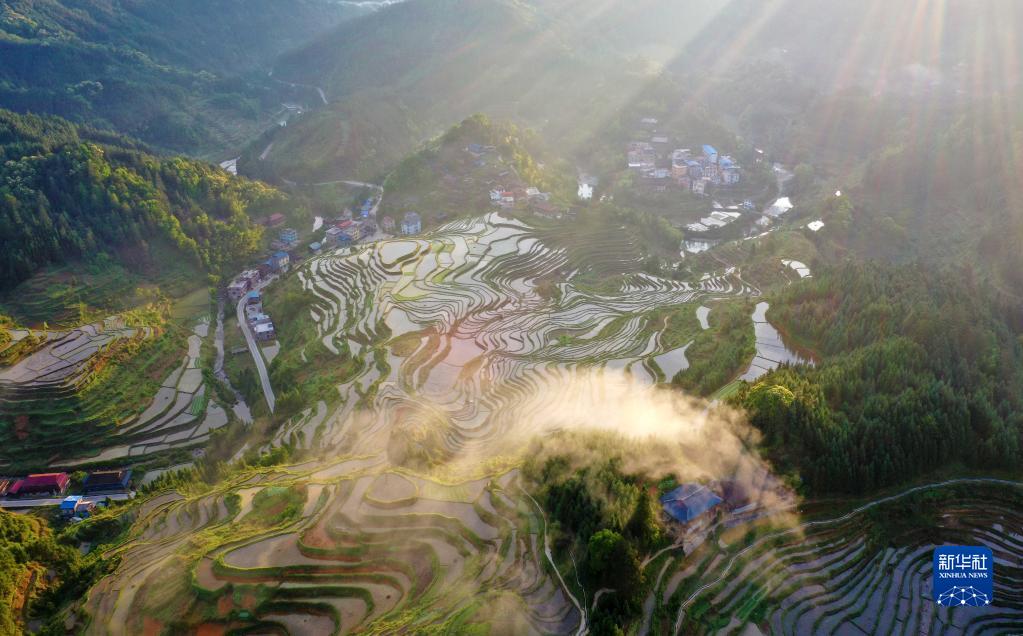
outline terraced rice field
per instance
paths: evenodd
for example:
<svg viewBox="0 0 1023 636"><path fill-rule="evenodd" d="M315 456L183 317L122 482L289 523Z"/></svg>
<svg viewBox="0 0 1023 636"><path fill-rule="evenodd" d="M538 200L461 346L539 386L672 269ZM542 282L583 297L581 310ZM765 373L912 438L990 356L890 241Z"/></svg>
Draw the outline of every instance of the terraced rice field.
<svg viewBox="0 0 1023 636"><path fill-rule="evenodd" d="M220 405L210 399L209 390L205 385L199 363L199 359L203 338L208 336L208 323L198 323L187 341L189 347L179 366L166 377L149 404L143 412L122 422L108 439L112 444L95 455L66 460L63 465L71 466L141 457L174 448L200 445L208 440L212 431L228 424L228 415Z"/></svg>
<svg viewBox="0 0 1023 636"><path fill-rule="evenodd" d="M813 364L813 360L803 356L789 349L785 344L776 328L767 321L766 313L769 308L769 304L765 302L757 303L752 319L754 324L756 339L756 355L745 372L740 379L749 382L753 382L762 376L784 364Z"/></svg>
<svg viewBox="0 0 1023 636"><path fill-rule="evenodd" d="M148 327L138 329L126 326L122 320L116 316L67 331L36 332L37 337L45 337L45 342L32 353L12 366L0 368L0 395L6 400L16 400L23 395L44 394L55 397L73 393L89 380L92 363L98 355L121 340L138 339L142 340L152 337L153 331Z"/></svg>
<svg viewBox="0 0 1023 636"><path fill-rule="evenodd" d="M483 218L454 222L426 238L392 239L355 252L341 251L317 257L299 272L305 289L316 298L310 316L325 347L337 353L345 345L365 362L361 376L338 388L345 401L337 411L324 417L309 413L281 432L279 442L301 431L304 444L334 446L352 438L347 434L356 414L371 418L353 450L371 451L396 428L396 422L443 422L445 454L482 450L501 441L504 430L529 416L521 407L543 407L523 399L544 384L559 381L580 368L624 373L645 384L655 381L654 368L662 364L661 376L684 369L684 352L663 350L658 336L664 324L647 315L657 307L685 305L695 314L701 300L759 294L733 269L690 282L671 281L640 273L628 274L615 294L594 293L575 285L577 255L564 248L551 248L525 224L493 214ZM607 273L635 271L634 259L625 250L594 258ZM539 279L557 279L555 298L537 292ZM402 343L402 347L373 346L380 342Z"/></svg>
<svg viewBox="0 0 1023 636"><path fill-rule="evenodd" d="M1020 488L980 482L929 489L832 521L826 520L762 532L754 542L723 546L710 542L682 563L676 574L664 577L665 584L656 592L666 606L679 608L659 628L683 634L744 634L754 626L764 634L1017 634L1023 625L1023 582L1020 565L1023 560L1023 511ZM991 607L948 608L936 605L931 596L932 554L936 545L987 545L995 554L995 600ZM907 507L899 502L915 497L919 518L906 519Z"/></svg>
<svg viewBox="0 0 1023 636"><path fill-rule="evenodd" d="M693 331L707 327L708 301L759 294L734 268L693 282L669 281L638 273L625 252L617 265L622 287L615 293L596 293L591 285L577 285L573 255L536 235L528 226L496 215L451 224L426 237L397 239L315 257L299 273L304 290L315 298L309 317L326 349L361 357L360 374L339 386L339 405L317 402L282 427L269 445L288 443L312 450L314 459L287 468L252 471L204 496L169 494L146 503L131 539L120 548L121 565L90 592L86 633L138 634L147 625L177 631L313 634L336 633L416 633L430 627L441 633L462 633L487 624L500 633L579 633L586 628L586 611L552 563L544 513L521 489L517 470L498 459L515 453L515 440L541 432L545 414L564 404L586 403L618 383L649 384L685 364L685 347L661 345L668 320L650 315L659 306L693 311ZM966 492L937 490L912 513L927 515L923 523L888 522L906 511L877 506L832 521L761 526L750 536L742 526L718 535L651 560L647 575L656 582L643 623L654 633L802 633L877 634L996 632L1023 619L1021 507L1016 490L992 486ZM926 596L930 546L944 541L991 544L1000 559L998 611L984 615L934 609ZM187 365L168 380L164 403L136 425L162 435L172 413L189 413ZM770 346L763 304L754 316L761 354ZM573 375L591 379L561 393L543 390ZM557 279L557 293L540 293L538 281Z"/></svg>
<svg viewBox="0 0 1023 636"><path fill-rule="evenodd" d="M474 623L486 623L499 610L519 633L566 633L578 628L582 614L555 577L543 565L544 530L537 511L522 499L516 470L469 482L447 484L381 468L379 464L353 457L309 474L263 474L260 481L235 491L246 494L232 516L221 493L191 499L169 494L148 503L132 541L119 550L122 566L92 590L86 608L92 617L86 633L137 634L145 620L167 623L181 619L192 628L246 628L268 633L331 634L376 626L380 633L409 632L438 621L457 633ZM274 512L254 507L261 491L296 487L303 500L295 517L273 517ZM148 607L146 599L158 594L171 568L178 566L189 583L168 607ZM231 611L209 621L208 616L236 603L249 609L245 617Z"/></svg>
<svg viewBox="0 0 1023 636"><path fill-rule="evenodd" d="M297 633L414 631L420 626L442 622L455 634L476 623L494 624L514 633L574 633L583 626L583 610L549 562L543 514L521 491L514 468L479 475L479 459L510 452L511 438L532 435L530 418L569 396L546 394L539 388L585 369L589 377L654 382L658 364L679 365L677 347L665 352L660 336L667 321L647 315L657 307L680 306L691 313L695 331L698 301L759 293L732 270L690 284L639 274L626 250L601 266L625 275L617 294L596 293L576 287L572 253L549 247L525 225L493 214L485 218L456 222L425 238L388 240L357 251L342 250L314 258L298 274L307 293L316 298L309 315L325 348L362 357L361 374L339 386L339 406L318 402L281 428L271 444L289 443L316 450L321 458L347 455L343 461L320 459L276 475L263 475L203 497L168 500L136 526L137 539L125 545L121 568L91 592L91 633L131 633L145 615L166 625L175 615L193 628L203 625ZM125 433L158 435L183 426L193 385L187 364L165 383L166 392ZM261 525L253 522L259 493L268 483L301 486L308 495L298 516ZM184 564L189 588L177 596L174 610L145 607L139 590L164 585L169 564ZM443 481L424 477L436 463L459 464L476 466L476 477ZM556 295L538 293L539 279L558 279ZM595 381L576 388L579 401L603 385ZM224 501L228 493L238 494L236 514L227 516Z"/></svg>
<svg viewBox="0 0 1023 636"><path fill-rule="evenodd" d="M173 356L177 341L167 342L167 352L142 345L158 336L152 327L128 327L116 316L67 331L48 332L46 343L10 367L0 367L0 403L4 408L0 422L13 422L15 440L53 465L73 466L135 458L181 446L193 446L206 442L211 431L228 423L227 413L209 397L198 362L203 339L208 333L208 325L201 322L187 339L187 350L179 351L180 361L158 385L155 379L126 378L137 385L125 386L123 375L115 375L124 355L158 359L162 356ZM25 448L15 445L7 449L16 459L24 454Z"/></svg>

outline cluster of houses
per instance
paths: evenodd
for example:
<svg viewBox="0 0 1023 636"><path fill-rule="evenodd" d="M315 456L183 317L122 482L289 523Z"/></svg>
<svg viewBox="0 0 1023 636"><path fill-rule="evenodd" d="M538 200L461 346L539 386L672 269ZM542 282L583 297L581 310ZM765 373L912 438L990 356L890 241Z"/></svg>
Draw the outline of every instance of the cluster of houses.
<svg viewBox="0 0 1023 636"><path fill-rule="evenodd" d="M720 228L730 224L742 216L742 213L751 211L755 209L753 202L747 199L740 205L736 205L724 206L720 203L714 202L712 212L698 221L687 225L687 230L692 233L704 233L716 228Z"/></svg>
<svg viewBox="0 0 1023 636"><path fill-rule="evenodd" d="M348 247L362 239L374 235L377 231L377 224L373 214L374 199L367 197L356 214L346 208L339 217L335 218L327 228L322 241L310 244L310 249L315 252L332 247ZM393 222L385 217L381 225L386 232L389 225L393 231Z"/></svg>
<svg viewBox="0 0 1023 636"><path fill-rule="evenodd" d="M541 192L537 187L525 187L521 185L508 188L497 186L490 190L489 197L492 204L504 209L526 209L538 216L550 219L560 219L565 214L565 210L551 202L551 197L550 193Z"/></svg>
<svg viewBox="0 0 1023 636"><path fill-rule="evenodd" d="M257 288L260 282L273 276L287 271L292 261L292 255L286 249L292 248L298 244L297 232L293 229L287 228L280 231L280 239L273 241L274 251L256 267L245 270L236 276L228 286L228 296L232 301L236 302L251 291Z"/></svg>
<svg viewBox="0 0 1023 636"><path fill-rule="evenodd" d="M71 480L67 472L31 474L21 478L0 478L0 497L11 499L49 499L64 496L59 506L61 515L67 518L83 518L89 516L95 508L96 502L86 498L98 496L129 493L132 488L132 469L115 469L89 472L83 481L80 494L67 495Z"/></svg>
<svg viewBox="0 0 1023 636"><path fill-rule="evenodd" d="M720 154L712 145L703 145L700 153L684 148L669 151L669 138L664 136L653 136L650 141L632 141L627 146L627 168L640 174L644 182L662 191L672 186L701 195L710 195L713 186L730 186L738 184L742 177L741 169L732 157Z"/></svg>
<svg viewBox="0 0 1023 636"><path fill-rule="evenodd" d="M275 326L270 317L264 311L262 301L262 297L259 291L254 290L247 293L244 310L246 320L253 332L255 339L261 341L268 341L276 338Z"/></svg>

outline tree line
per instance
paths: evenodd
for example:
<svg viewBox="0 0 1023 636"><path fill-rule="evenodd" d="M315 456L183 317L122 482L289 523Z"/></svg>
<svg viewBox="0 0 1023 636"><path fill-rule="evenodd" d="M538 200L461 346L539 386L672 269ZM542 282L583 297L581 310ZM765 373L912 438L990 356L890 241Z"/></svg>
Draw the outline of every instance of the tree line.
<svg viewBox="0 0 1023 636"><path fill-rule="evenodd" d="M159 158L118 137L85 131L82 135L74 125L56 118L24 116L0 110L0 248L0 289L10 289L45 265L83 259L129 246L145 246L148 241L158 238L169 240L184 256L212 273L245 260L262 247L262 227L252 222L251 216L266 214L286 201L283 194L263 184L236 178L209 164L182 158Z"/></svg>
<svg viewBox="0 0 1023 636"><path fill-rule="evenodd" d="M814 493L834 492L863 493L932 472L947 472L958 468L1013 469L1019 465L1023 424L1023 346L1017 334L1023 321L1019 309L995 303L991 292L962 269L939 270L919 265L849 264L815 273L815 277L781 292L772 304L770 320L819 351L824 361L819 367L784 367L743 389L733 400L749 410L753 424L765 434L765 442L774 459L784 468L797 472L805 490Z"/></svg>

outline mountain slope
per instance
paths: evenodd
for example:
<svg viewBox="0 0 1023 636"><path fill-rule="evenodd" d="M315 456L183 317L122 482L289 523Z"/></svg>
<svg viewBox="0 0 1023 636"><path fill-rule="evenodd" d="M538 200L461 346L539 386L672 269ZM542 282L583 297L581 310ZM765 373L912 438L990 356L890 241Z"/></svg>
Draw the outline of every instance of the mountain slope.
<svg viewBox="0 0 1023 636"><path fill-rule="evenodd" d="M158 238L172 242L183 257L213 272L246 258L260 246L261 229L250 221L249 212L262 212L283 202L283 195L265 185L233 177L208 164L181 158L159 159L138 149L131 141L86 129L81 130L64 120L0 112L0 289L9 288L24 280L43 265L109 253L124 247L145 247L146 241Z"/></svg>
<svg viewBox="0 0 1023 636"><path fill-rule="evenodd" d="M597 128L633 93L642 76L608 52L575 47L572 38L533 5L509 0L411 0L344 24L313 43L283 56L275 66L275 77L321 86L334 101L329 109L279 132L268 160L278 175L298 179L312 179L352 172L366 177L393 163L418 144L476 112L530 126L558 139L582 136ZM306 147L302 139L316 140ZM388 144L375 142L388 137Z"/></svg>
<svg viewBox="0 0 1023 636"><path fill-rule="evenodd" d="M236 127L247 129L260 125L260 115L279 104L287 88L253 72L282 51L298 45L350 15L364 12L323 0L187 1L167 3L144 0L86 0L69 4L52 0L17 0L0 5L0 107L53 114L130 134L160 146L181 151L209 150L240 137Z"/></svg>

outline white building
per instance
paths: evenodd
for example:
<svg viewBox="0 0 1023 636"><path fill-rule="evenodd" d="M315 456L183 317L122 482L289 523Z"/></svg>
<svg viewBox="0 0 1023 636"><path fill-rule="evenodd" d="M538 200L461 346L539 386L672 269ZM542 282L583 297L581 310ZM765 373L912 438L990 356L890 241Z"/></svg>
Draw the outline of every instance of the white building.
<svg viewBox="0 0 1023 636"><path fill-rule="evenodd" d="M422 231L422 227L421 218L419 214L415 212L408 212L404 217L401 224L401 233L405 235L417 234Z"/></svg>

